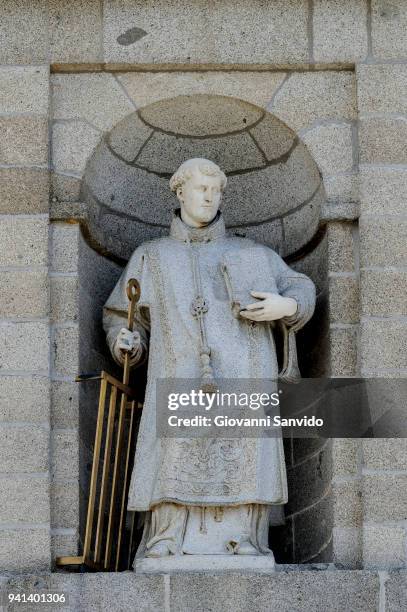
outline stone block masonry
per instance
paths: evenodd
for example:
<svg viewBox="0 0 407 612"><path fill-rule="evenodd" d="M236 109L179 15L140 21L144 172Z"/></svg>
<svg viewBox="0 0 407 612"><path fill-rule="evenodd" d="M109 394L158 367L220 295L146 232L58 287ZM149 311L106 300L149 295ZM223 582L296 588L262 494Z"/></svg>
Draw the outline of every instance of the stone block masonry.
<svg viewBox="0 0 407 612"><path fill-rule="evenodd" d="M301 0L277 0L270 4L256 3L250 6L243 0L221 2L215 10L204 0L181 6L178 2L161 0L157 3L146 3L141 0L126 0L119 2L105 2L103 17L104 45L104 61L109 64L192 64L197 63L246 64L250 57L249 63L263 64L272 62L281 64L306 62L308 58L308 3ZM175 28L168 27L168 23L173 23Z"/></svg>
<svg viewBox="0 0 407 612"><path fill-rule="evenodd" d="M375 571L307 571L304 566L303 571L295 571L300 566L292 566L291 571L280 571L272 575L247 574L217 575L192 573L181 575L142 575L125 572L113 573L57 574L4 578L2 586L3 591L21 588L27 592L40 589L51 592L64 592L69 595L68 611L81 610L88 612L96 609L118 611L132 609L137 601L137 610L144 612L162 609L172 612L184 612L192 607L197 612L204 612L208 610L243 611L248 609L273 612L342 612L347 609L356 612L369 612L380 609L379 604L394 612L403 609L406 585L405 573L394 572L390 574L386 583L382 581L379 573Z"/></svg>
<svg viewBox="0 0 407 612"><path fill-rule="evenodd" d="M51 568L50 491L49 441L50 437L48 233L48 126L49 66L9 65L0 67L0 284L0 498L0 567L2 571L45 571ZM40 34L47 4L41 1L37 3L10 2L2 7L0 22L0 59L6 64L44 61L47 55L47 40ZM19 11L21 17L17 28L15 11ZM25 39L21 46L17 40L20 35Z"/></svg>
<svg viewBox="0 0 407 612"><path fill-rule="evenodd" d="M316 62L335 62L339 60L343 62L355 62L362 61L366 58L368 51L368 34L366 26L367 14L367 2L363 0L314 0L313 5L313 24L314 58Z"/></svg>
<svg viewBox="0 0 407 612"><path fill-rule="evenodd" d="M52 336L51 359L52 400L51 409L52 432L51 437L51 485L50 489L51 507L52 549L53 558L64 554L73 555L78 554L80 498L79 471L79 405L77 384L74 379L79 369L79 289L78 278L80 229L78 224L55 223L51 226L50 263L51 332Z"/></svg>
<svg viewBox="0 0 407 612"><path fill-rule="evenodd" d="M404 276L407 259L406 242L406 169L404 147L400 143L406 121L407 76L405 64L397 62L404 52L402 46L395 40L391 51L386 37L397 32L404 19L405 4L396 2L392 4L374 1L372 5L372 51L388 61L384 63L357 66L358 86L358 103L360 114L361 173L360 190L361 209L360 230L361 254L361 298L362 316L360 358L362 376L406 377L405 343L407 336L407 323L404 306L406 301ZM363 540L363 562L365 567L378 568L406 568L406 501L404 497L406 473L404 440L363 441L362 490L362 501L364 513ZM392 64L387 58L394 58L396 63Z"/></svg>
<svg viewBox="0 0 407 612"><path fill-rule="evenodd" d="M102 24L103 2L99 0L81 0L80 5L73 3L68 3L63 0L48 0L49 36L49 56L52 63L64 62L75 63L98 63L103 61L102 40Z"/></svg>
<svg viewBox="0 0 407 612"><path fill-rule="evenodd" d="M77 4L56 0L6 0L0 10L0 498L0 572L49 571L55 555L77 552L79 516L79 396L73 379L79 365L79 297L86 293L78 278L79 226L64 222L53 223L49 233L48 208L51 170L52 196L60 202L79 202L82 175L94 147L118 122L148 104L180 95L210 94L237 98L271 112L293 129L315 160L322 176L330 217L327 225L330 328L330 367L332 376L407 376L406 237L407 165L405 147L407 128L407 3L403 0L278 0L267 3L243 0L218 3L126 0L82 0ZM76 609L126 604L153 609L165 605L175 611L194 595L201 606L268 609L363 610L400 610L406 606L406 520L405 511L406 449L404 440L333 441L333 561L340 567L392 570L389 576L373 572L284 572L271 578L210 578L211 588L204 594L205 577L174 578L122 576L55 576L41 579L59 588L69 587ZM143 124L142 143L149 137L149 127ZM112 144L120 155L120 141ZM85 342L95 340L90 330Z"/></svg>

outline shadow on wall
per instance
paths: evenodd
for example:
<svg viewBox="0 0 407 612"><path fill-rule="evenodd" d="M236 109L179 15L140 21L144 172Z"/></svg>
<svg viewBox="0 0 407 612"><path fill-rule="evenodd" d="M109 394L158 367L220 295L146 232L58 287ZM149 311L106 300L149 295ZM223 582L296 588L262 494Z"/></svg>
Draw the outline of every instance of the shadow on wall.
<svg viewBox="0 0 407 612"><path fill-rule="evenodd" d="M152 104L130 115L118 124L97 147L86 165L80 199L87 204L89 231L92 238L105 251L125 262L140 242L167 234L176 199L168 188L168 180L182 162L191 157L205 157L219 164L229 179L222 206L228 230L265 242L283 256L294 255L312 240L318 228L321 205L326 196L318 168L306 147L291 129L265 110L243 101L223 96L196 95L177 97Z"/></svg>
<svg viewBox="0 0 407 612"><path fill-rule="evenodd" d="M304 376L327 376L325 352L329 347L327 301L326 237L320 225L320 208L326 196L318 168L306 147L286 125L265 110L240 100L219 96L196 95L173 98L150 105L122 120L97 147L88 162L82 184L81 199L87 210L87 243L82 241L80 259L80 321L81 369L84 373L104 368L121 377L108 354L101 322L102 307L133 250L144 241L167 234L172 212L178 203L169 189L168 179L182 162L191 157L205 157L219 163L229 180L222 205L228 232L249 237L268 245L281 254L292 267L309 275L317 285L318 299L316 312L313 319L298 337L300 367ZM327 441L304 440L285 440L289 485L289 503L286 507L286 524L271 529L271 544L278 562L295 563L330 559L329 546L332 532L331 503L329 491L331 451ZM81 385L80 406L82 521L83 526L97 408L97 384Z"/></svg>

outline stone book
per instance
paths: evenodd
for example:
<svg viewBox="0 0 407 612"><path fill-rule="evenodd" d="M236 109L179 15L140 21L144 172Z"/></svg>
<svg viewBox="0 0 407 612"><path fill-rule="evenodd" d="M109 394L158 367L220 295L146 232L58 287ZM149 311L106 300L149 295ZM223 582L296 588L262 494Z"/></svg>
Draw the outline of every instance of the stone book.
<svg viewBox="0 0 407 612"><path fill-rule="evenodd" d="M269 258L264 248L259 246L251 248L229 251L223 256L223 260L221 265L233 313L238 318L240 310L245 308L248 304L255 303L256 298L251 295L251 291L267 292L278 293L276 281L274 277Z"/></svg>

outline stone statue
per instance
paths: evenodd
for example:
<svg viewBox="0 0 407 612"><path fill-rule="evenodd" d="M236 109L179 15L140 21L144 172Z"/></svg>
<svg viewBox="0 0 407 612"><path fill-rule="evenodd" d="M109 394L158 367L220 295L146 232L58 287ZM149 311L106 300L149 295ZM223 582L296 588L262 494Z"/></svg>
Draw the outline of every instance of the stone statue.
<svg viewBox="0 0 407 612"><path fill-rule="evenodd" d="M295 345L294 332L302 327L312 316L315 304L315 287L309 278L290 269L275 251L249 239L227 235L219 207L227 179L218 166L207 159L190 159L182 164L170 180L170 187L176 194L181 206L174 213L169 236L144 243L136 249L105 306L104 323L108 344L116 362L122 365L125 352L130 350L132 367L148 361L148 376L145 403L141 420L129 494L128 509L145 513L144 531L137 558L179 555L273 555L267 542L271 508L287 503L287 486L282 438L196 439L156 438L156 378L200 378L209 384L219 378L278 378L278 366L272 326L278 319L287 331L285 376L296 375ZM141 297L136 309L134 333L125 329L127 308L126 283L133 276L141 284Z"/></svg>

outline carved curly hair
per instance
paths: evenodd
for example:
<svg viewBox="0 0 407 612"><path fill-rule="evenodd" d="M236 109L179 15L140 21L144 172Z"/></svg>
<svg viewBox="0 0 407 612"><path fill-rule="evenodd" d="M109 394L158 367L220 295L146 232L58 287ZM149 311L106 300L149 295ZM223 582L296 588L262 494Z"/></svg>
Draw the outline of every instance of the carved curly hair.
<svg viewBox="0 0 407 612"><path fill-rule="evenodd" d="M227 183L227 179L225 175L218 165L211 161L203 158L193 158L182 163L181 165L173 175L170 180L170 187L171 191L176 192L178 188L183 186L187 179L191 178L196 167L203 175L210 176L219 176L221 180L221 186L222 192L225 188Z"/></svg>

